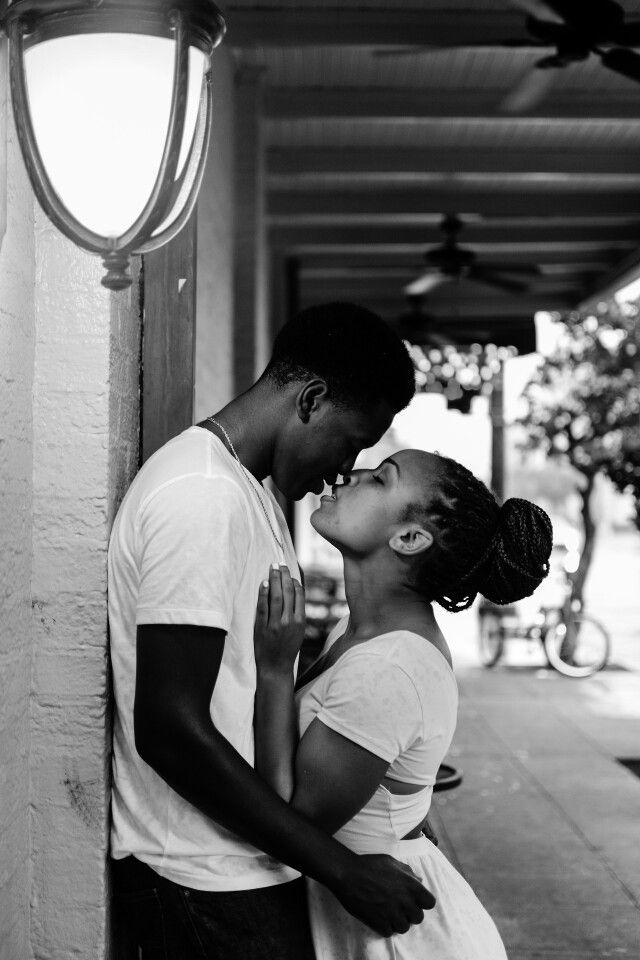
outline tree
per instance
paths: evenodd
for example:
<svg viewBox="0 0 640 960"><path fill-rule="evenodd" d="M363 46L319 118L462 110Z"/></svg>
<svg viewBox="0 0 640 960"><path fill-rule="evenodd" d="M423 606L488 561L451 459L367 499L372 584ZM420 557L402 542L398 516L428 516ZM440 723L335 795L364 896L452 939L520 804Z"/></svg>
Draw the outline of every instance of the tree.
<svg viewBox="0 0 640 960"><path fill-rule="evenodd" d="M572 579L572 598L582 602L584 587L593 555L595 531L590 502L596 476L600 473L608 474L621 489L640 484L640 471L636 472L640 442L640 355L636 308L607 301L594 313L585 314L573 312L561 318L562 331L552 355L546 358L523 392L528 411L519 421L526 430L527 438L521 445L523 449L543 449L548 455L568 462L581 476L580 493L584 540L578 568Z"/></svg>
<svg viewBox="0 0 640 960"><path fill-rule="evenodd" d="M607 469L608 476L621 492L630 492L634 498L635 512L634 522L636 526L640 531L640 425L625 427L621 432L620 447L618 454L612 461Z"/></svg>

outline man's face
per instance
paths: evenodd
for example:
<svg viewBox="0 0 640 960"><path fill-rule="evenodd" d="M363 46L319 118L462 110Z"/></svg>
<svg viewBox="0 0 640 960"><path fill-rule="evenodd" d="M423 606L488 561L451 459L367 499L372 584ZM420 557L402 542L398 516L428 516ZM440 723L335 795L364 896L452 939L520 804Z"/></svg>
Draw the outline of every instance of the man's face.
<svg viewBox="0 0 640 960"><path fill-rule="evenodd" d="M296 415L282 432L273 464L273 480L284 495L290 499L299 500L308 492L321 493L325 483L334 484L338 475L351 471L359 452L375 444L391 425L395 413L385 401L379 401L365 411L336 405L323 397L305 423Z"/></svg>

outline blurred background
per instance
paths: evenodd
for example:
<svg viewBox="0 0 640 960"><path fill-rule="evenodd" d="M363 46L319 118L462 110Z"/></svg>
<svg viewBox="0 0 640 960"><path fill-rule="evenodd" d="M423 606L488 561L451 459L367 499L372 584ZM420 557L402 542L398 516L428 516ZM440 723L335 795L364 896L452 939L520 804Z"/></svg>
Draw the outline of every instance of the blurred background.
<svg viewBox="0 0 640 960"><path fill-rule="evenodd" d="M455 457L480 476L500 497L527 496L548 509L556 531L552 574L532 600L501 612L477 605L461 615L437 614L452 648L460 696L460 721L449 761L465 774L460 787L437 796L431 814L442 848L469 880L496 919L512 960L638 960L640 939L640 323L640 0L229 0L222 5L228 32L210 58L212 109L191 85L189 129L200 151L205 116L211 116L211 143L196 204L169 243L131 258L110 258L111 289L102 287L104 267L46 201L32 149L23 150L29 110L50 176L91 209L140 211L146 202L140 183L155 183L169 114L172 60L108 55L112 43L83 46L87 18L122 17L137 35L149 21L150 0L70 2L63 17L78 57L58 56L38 23L67 4L42 0L0 1L0 259L0 960L111 956L111 913L107 872L111 747L107 614L107 549L112 521L136 469L162 444L248 388L265 367L275 334L301 307L334 299L358 302L381 314L407 343L415 365L417 396L360 465L372 465L396 449L414 445ZM309 657L345 608L338 557L308 527L314 498L285 508L308 583ZM25 11L26 94L9 83L9 61L20 66L5 31ZM208 4L174 0L188 18L212 12ZM162 202L183 203L189 192L169 183Z"/></svg>
<svg viewBox="0 0 640 960"><path fill-rule="evenodd" d="M537 351L520 357L502 347L494 375L484 383L484 391L470 396L468 412L451 409L443 386L435 385L426 393L426 381L408 408L400 413L378 445L362 453L355 467L373 467L395 450L411 447L439 452L463 463L492 488L508 496L529 498L545 508L553 520L554 540L551 574L534 596L516 605L523 620L531 621L540 607L562 605L569 578L575 577L585 550L584 496L585 476L561 447L562 425L553 429L557 447L547 447L543 437L532 445L528 419L536 409L528 396L544 364L560 355L567 328L560 314L535 313ZM608 459L601 465L590 459L586 467L595 474L588 496L590 558L584 578L584 601L590 612L606 624L612 638L611 663L640 666L640 536L637 525L638 476L632 464L627 488L616 485L607 473ZM296 544L307 581L309 658L323 641L328 630L346 613L340 554L314 531L308 520L320 499L310 494L295 507ZM437 614L446 635L451 637L459 656L472 661L477 654L479 600L470 611L454 615L438 608ZM512 659L519 656L528 664L540 656L540 647L523 641L510 645ZM617 318L620 308L614 297L612 304L600 304L599 329L606 328L613 312ZM547 385L539 402L549 406L542 412L552 421L557 400ZM622 298L628 316L635 319L636 307ZM600 399L588 415L595 417L606 402ZM629 358L622 350L617 362L622 371ZM628 383L632 403L637 391L637 381ZM615 448L618 424L609 429ZM501 409L496 409L495 393L502 392ZM576 430L577 413L565 426ZM477 357L478 353L460 351L459 357ZM445 359L442 349L435 351L435 360ZM634 296L633 288L623 295Z"/></svg>

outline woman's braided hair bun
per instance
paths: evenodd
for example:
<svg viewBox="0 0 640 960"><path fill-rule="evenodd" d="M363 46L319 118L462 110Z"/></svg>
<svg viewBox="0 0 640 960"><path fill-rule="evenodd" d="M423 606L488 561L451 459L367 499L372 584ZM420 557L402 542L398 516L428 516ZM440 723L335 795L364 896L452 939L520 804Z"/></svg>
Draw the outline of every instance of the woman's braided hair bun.
<svg viewBox="0 0 640 960"><path fill-rule="evenodd" d="M546 512L534 503L524 499L510 498L500 508L496 532L482 564L482 573L477 582L477 589L486 599L496 604L504 605L532 595L549 571L549 560L552 548L553 534L551 522Z"/></svg>

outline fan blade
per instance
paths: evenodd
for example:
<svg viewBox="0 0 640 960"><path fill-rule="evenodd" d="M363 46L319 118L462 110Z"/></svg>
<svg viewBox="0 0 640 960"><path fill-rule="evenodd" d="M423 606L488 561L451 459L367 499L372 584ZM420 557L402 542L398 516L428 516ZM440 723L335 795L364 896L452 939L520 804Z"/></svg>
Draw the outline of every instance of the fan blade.
<svg viewBox="0 0 640 960"><path fill-rule="evenodd" d="M450 280L446 275L438 272L431 271L425 273L403 288L404 292L407 296L424 296L444 283Z"/></svg>
<svg viewBox="0 0 640 960"><path fill-rule="evenodd" d="M615 48L605 51L598 51L604 66L636 82L640 82L640 55L632 50L621 48Z"/></svg>
<svg viewBox="0 0 640 960"><path fill-rule="evenodd" d="M523 293L527 291L528 285L511 278L504 277L488 268L476 265L470 268L466 275L467 279L492 286L510 293Z"/></svg>
<svg viewBox="0 0 640 960"><path fill-rule="evenodd" d="M527 14L543 21L553 22L562 24L564 22L561 16L555 11L551 5L541 0L509 0L511 5L521 10Z"/></svg>
<svg viewBox="0 0 640 960"><path fill-rule="evenodd" d="M527 71L516 85L498 105L501 112L513 114L524 112L534 107L540 103L551 89L557 79L557 69L543 69L536 66Z"/></svg>
<svg viewBox="0 0 640 960"><path fill-rule="evenodd" d="M582 0L546 0L544 5L567 25L578 30L588 27L588 31L600 33L617 28L624 22L624 11L621 5L615 0L591 0L587 3Z"/></svg>
<svg viewBox="0 0 640 960"><path fill-rule="evenodd" d="M611 39L616 44L621 46L634 47L640 46L640 21L627 21L621 25L618 29L612 32Z"/></svg>

